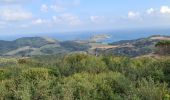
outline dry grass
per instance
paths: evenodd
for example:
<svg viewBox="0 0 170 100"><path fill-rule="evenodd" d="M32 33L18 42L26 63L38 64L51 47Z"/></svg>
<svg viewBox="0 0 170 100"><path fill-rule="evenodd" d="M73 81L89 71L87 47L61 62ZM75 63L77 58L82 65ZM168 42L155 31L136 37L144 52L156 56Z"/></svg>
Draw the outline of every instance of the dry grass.
<svg viewBox="0 0 170 100"><path fill-rule="evenodd" d="M161 36L157 37L153 37L149 39L156 40L170 40L170 38L166 37L162 37Z"/></svg>

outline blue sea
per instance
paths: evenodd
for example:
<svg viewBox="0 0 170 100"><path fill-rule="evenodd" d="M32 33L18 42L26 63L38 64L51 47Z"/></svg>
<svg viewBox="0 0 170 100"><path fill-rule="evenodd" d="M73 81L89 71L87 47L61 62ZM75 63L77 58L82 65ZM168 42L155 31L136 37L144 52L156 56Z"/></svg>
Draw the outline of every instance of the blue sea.
<svg viewBox="0 0 170 100"><path fill-rule="evenodd" d="M100 34L107 34L111 36L112 37L103 41L104 42L108 42L106 43L113 42L123 40L130 40L135 39L148 37L154 35L163 35L170 36L170 28L168 29L133 29L117 30L113 30L97 31L92 31L76 32L67 32L59 33L61 32L51 33L45 33L25 34L5 36L6 35L0 36L0 40L14 40L18 38L25 37L48 37L53 38L60 41L78 40L87 40L92 36Z"/></svg>

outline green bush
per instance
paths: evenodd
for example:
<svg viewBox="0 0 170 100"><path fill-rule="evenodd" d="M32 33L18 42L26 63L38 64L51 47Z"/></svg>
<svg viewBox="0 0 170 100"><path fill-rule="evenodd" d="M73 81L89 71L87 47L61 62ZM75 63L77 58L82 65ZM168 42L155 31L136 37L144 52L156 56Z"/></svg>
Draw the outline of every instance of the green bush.
<svg viewBox="0 0 170 100"><path fill-rule="evenodd" d="M25 78L24 79L32 81L33 80L47 80L49 77L49 69L43 68L32 68L24 70L23 70L21 74L21 77Z"/></svg>
<svg viewBox="0 0 170 100"><path fill-rule="evenodd" d="M167 86L168 85L164 83L162 84L158 83L160 82L155 82L154 80L150 78L149 80L143 79L142 80L138 82L138 86L136 90L136 94L142 99L140 100L163 100L164 98L168 98L168 100L170 99L170 98L167 97L168 91Z"/></svg>
<svg viewBox="0 0 170 100"><path fill-rule="evenodd" d="M110 70L115 71L122 72L122 73L127 71L130 66L129 67L130 62L130 58L126 57L111 56L106 57L108 56L104 57L103 58L104 63L105 62L109 69Z"/></svg>
<svg viewBox="0 0 170 100"><path fill-rule="evenodd" d="M113 56L100 56L98 57L90 55L84 54L71 54L59 57L53 56L42 56L30 58L23 62L18 64L12 64L6 59L5 66L0 69L0 100L170 100L170 93L169 88L170 84L170 60L168 57L164 58L158 58L144 57L132 58ZM18 60L15 58L16 62Z"/></svg>
<svg viewBox="0 0 170 100"><path fill-rule="evenodd" d="M65 56L61 62L59 68L61 73L67 76L68 76L75 73L85 72L94 73L98 73L102 72L107 71L107 67L105 63L102 60L102 58L88 55L84 54L70 54L72 55Z"/></svg>
<svg viewBox="0 0 170 100"><path fill-rule="evenodd" d="M103 73L95 75L91 74L84 73L76 74L73 76L69 77L64 80L65 85L64 86L64 91L66 95L65 97L70 98L71 98L74 100L80 99L81 100L114 100L126 98L131 91L131 84L121 73L117 73L109 72L107 73Z"/></svg>
<svg viewBox="0 0 170 100"><path fill-rule="evenodd" d="M155 79L156 80L163 80L164 76L163 68L162 63L157 60L150 58L136 58L138 59L133 59L132 64L131 62L131 66L134 70L133 72L137 79L141 80L143 78L149 78L151 77Z"/></svg>

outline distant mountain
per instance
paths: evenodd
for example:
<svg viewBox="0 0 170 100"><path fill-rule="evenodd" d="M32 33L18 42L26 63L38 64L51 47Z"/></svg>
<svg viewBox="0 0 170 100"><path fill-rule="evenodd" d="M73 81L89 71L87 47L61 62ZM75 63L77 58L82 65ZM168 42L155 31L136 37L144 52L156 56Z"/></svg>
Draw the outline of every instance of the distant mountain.
<svg viewBox="0 0 170 100"><path fill-rule="evenodd" d="M13 41L0 41L0 55L3 56L20 56L37 55L45 55L54 54L70 52L77 51L84 51L88 49L89 47L90 46L86 44L82 44L72 41L68 41L60 42L54 39L49 38L45 37L22 37L24 38L20 38Z"/></svg>
<svg viewBox="0 0 170 100"><path fill-rule="evenodd" d="M151 36L147 38L143 38L132 40L124 40L108 44L104 44L100 42L94 42L86 40L64 41L59 41L51 38L43 37L25 37L17 39L13 41L6 41L0 40L0 55L3 56L22 56L41 55L61 54L65 53L82 52L83 52L95 55L107 54L116 55L121 55L133 57L150 54L155 52L155 45L158 41L163 40L170 40L170 36L166 36L154 35L156 36Z"/></svg>

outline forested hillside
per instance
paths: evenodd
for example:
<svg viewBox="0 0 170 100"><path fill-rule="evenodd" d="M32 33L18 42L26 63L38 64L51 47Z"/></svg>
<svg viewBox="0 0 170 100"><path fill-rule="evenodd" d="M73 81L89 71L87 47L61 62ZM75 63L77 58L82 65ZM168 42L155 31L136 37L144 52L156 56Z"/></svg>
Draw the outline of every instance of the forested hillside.
<svg viewBox="0 0 170 100"><path fill-rule="evenodd" d="M170 57L164 57L164 56L152 58L150 57L145 57L131 58L120 56L100 56L98 57L90 55L77 53L75 54L64 55L42 56L36 56L24 58L0 58L0 100L170 100L170 76Z"/></svg>
<svg viewBox="0 0 170 100"><path fill-rule="evenodd" d="M155 44L160 41L163 40L170 40L170 37L168 36L149 36L151 37L137 39L133 40L124 40L111 43L107 43L97 42L90 40L81 40L63 41L59 41L55 39L44 37L26 37L17 39L13 41L0 41L0 56L24 56L43 55L52 55L69 53L82 52L89 54L96 55L103 55L107 54L112 55L119 55L124 56L135 57L145 55L147 55L155 52ZM96 39L101 38L100 34L99 37L95 37L98 38Z"/></svg>
<svg viewBox="0 0 170 100"><path fill-rule="evenodd" d="M81 44L74 41L58 41L54 39L45 37L23 37L25 38L20 38L13 41L0 41L0 56L24 56L41 55L45 55L58 54L63 53L61 54L68 53L78 51L85 51L91 47L87 44Z"/></svg>

